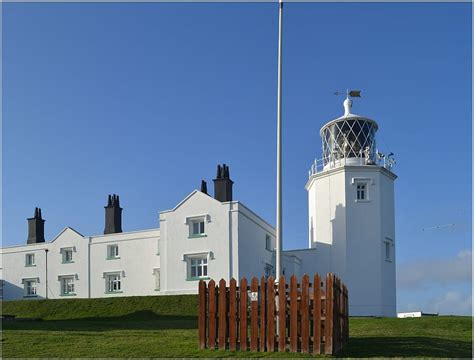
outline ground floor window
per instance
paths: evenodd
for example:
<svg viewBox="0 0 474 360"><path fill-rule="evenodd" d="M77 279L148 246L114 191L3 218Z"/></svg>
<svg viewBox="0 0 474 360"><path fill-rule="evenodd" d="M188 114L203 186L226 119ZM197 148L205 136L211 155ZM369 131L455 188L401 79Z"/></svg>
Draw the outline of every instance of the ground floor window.
<svg viewBox="0 0 474 360"><path fill-rule="evenodd" d="M24 281L24 285L25 295L28 296L36 296L37 294L37 280L26 280Z"/></svg>
<svg viewBox="0 0 474 360"><path fill-rule="evenodd" d="M106 274L105 278L106 280L106 292L110 293L117 292L121 292L121 277L119 273L116 273L112 274Z"/></svg>
<svg viewBox="0 0 474 360"><path fill-rule="evenodd" d="M65 277L61 277L60 279L61 291L61 295L73 295L75 294L75 290L74 277L72 276L69 276Z"/></svg>
<svg viewBox="0 0 474 360"><path fill-rule="evenodd" d="M202 257L190 258L189 262L190 270L190 278L193 279L200 278L204 278L208 276L208 263L207 256Z"/></svg>

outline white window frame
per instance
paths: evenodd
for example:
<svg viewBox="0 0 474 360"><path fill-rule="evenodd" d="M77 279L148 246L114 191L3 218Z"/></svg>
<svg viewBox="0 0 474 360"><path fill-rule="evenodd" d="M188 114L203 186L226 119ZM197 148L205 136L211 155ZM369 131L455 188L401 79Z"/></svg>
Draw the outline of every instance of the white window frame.
<svg viewBox="0 0 474 360"><path fill-rule="evenodd" d="M204 279L210 279L209 272L209 266L210 260L214 259L212 252L202 252L200 253L187 254L183 256L183 261L185 261L186 269L185 268L186 276L186 281L192 281ZM196 268L195 276L192 276L193 272L193 267ZM195 262L198 260L205 261L201 263ZM201 275L199 275L199 269L201 269Z"/></svg>
<svg viewBox="0 0 474 360"><path fill-rule="evenodd" d="M272 248L272 239L271 235L267 234L266 233L265 240L265 249L269 251L270 251L274 250Z"/></svg>
<svg viewBox="0 0 474 360"><path fill-rule="evenodd" d="M118 244L109 244L111 245L107 245L107 259L110 260L116 259L120 259L120 255L119 248Z"/></svg>
<svg viewBox="0 0 474 360"><path fill-rule="evenodd" d="M26 254L25 255L25 266L27 267L31 267L36 266L35 258L35 254L33 253L28 253ZM32 261L29 260L32 259Z"/></svg>
<svg viewBox="0 0 474 360"><path fill-rule="evenodd" d="M362 182L360 181L356 183L356 200L357 202L361 202L368 201L368 185L366 182Z"/></svg>
<svg viewBox="0 0 474 360"><path fill-rule="evenodd" d="M160 268L156 268L153 270L153 274L155 277L155 291L160 291L161 287L161 272Z"/></svg>
<svg viewBox="0 0 474 360"><path fill-rule="evenodd" d="M72 296L76 295L75 288L76 283L75 285L76 276L72 275L62 275L64 276L59 276L58 279L60 283L60 295L63 296ZM68 285L67 281L69 281L72 280L72 285L70 282Z"/></svg>
<svg viewBox="0 0 474 360"><path fill-rule="evenodd" d="M385 261L390 262L394 261L393 260L393 250L394 244L392 239L387 237L386 237L384 241L384 247L383 252L384 250L384 255Z"/></svg>
<svg viewBox="0 0 474 360"><path fill-rule="evenodd" d="M38 291L39 278L25 278L21 280L24 286L24 297L38 297L37 291ZM34 290L30 292L30 289L34 289ZM30 285L34 283L34 286Z"/></svg>
<svg viewBox="0 0 474 360"><path fill-rule="evenodd" d="M374 183L373 179L369 178L352 178L351 184L355 186L355 196L354 201L358 203L369 202L370 202L370 196L369 185L374 185ZM362 199L359 198L359 191L361 191L357 188L361 185L364 185L364 198Z"/></svg>
<svg viewBox="0 0 474 360"><path fill-rule="evenodd" d="M65 264L70 263L74 263L73 258L74 260L74 256L73 254L75 251L75 247L68 247L66 248L62 248L61 247L60 252L62 256L62 263ZM67 255L69 252L71 256L69 260L67 259Z"/></svg>
<svg viewBox="0 0 474 360"><path fill-rule="evenodd" d="M202 215L198 216L195 216L186 218L186 222L185 222L188 227L189 233L188 237L190 238L194 238L205 237L207 236L206 229L207 231L207 225L210 221L210 216L208 215ZM197 226L197 228L194 227Z"/></svg>
<svg viewBox="0 0 474 360"><path fill-rule="evenodd" d="M108 273L104 273L105 285L105 294L122 293L123 291L122 280L124 276L123 272L106 272Z"/></svg>

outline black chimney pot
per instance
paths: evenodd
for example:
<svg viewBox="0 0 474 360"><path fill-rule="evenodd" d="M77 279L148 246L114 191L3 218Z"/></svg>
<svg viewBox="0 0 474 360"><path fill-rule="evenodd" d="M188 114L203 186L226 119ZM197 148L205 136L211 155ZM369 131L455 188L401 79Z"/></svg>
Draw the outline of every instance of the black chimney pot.
<svg viewBox="0 0 474 360"><path fill-rule="evenodd" d="M122 231L122 208L120 207L119 196L115 194L111 195L108 195L108 202L106 207L105 205L105 225L104 234L121 233Z"/></svg>
<svg viewBox="0 0 474 360"><path fill-rule="evenodd" d="M217 175L215 180L214 178L214 196L216 200L223 202L232 201L232 194L233 182L230 178L230 174L229 167L225 164L217 166Z"/></svg>
<svg viewBox="0 0 474 360"><path fill-rule="evenodd" d="M44 224L45 220L42 219L41 210L40 208L36 207L34 213L34 218L27 218L28 224L28 233L27 244L40 243L45 242L44 233Z"/></svg>

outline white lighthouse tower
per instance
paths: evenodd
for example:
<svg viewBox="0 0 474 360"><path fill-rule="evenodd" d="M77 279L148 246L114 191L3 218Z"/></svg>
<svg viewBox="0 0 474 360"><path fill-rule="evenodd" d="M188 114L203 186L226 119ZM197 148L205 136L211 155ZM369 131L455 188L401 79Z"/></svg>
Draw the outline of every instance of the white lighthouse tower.
<svg viewBox="0 0 474 360"><path fill-rule="evenodd" d="M377 123L372 119L351 113L352 101L348 94L344 102L344 115L325 124L320 131L322 142L322 160L315 160L311 168L306 186L309 203L309 247L319 249L317 259L322 262L321 267L340 276L348 286L351 316L363 315L396 316L395 232L394 219L394 182L396 175L391 171L394 164L393 154L386 156L379 152L376 147L375 134L378 129Z"/></svg>

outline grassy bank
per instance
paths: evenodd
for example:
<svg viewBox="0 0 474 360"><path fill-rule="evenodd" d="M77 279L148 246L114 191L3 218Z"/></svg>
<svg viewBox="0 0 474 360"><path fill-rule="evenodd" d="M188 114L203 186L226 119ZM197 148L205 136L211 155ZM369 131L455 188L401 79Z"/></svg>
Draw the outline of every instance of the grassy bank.
<svg viewBox="0 0 474 360"><path fill-rule="evenodd" d="M3 303L3 313L33 318L43 318L43 321L25 321L3 322L2 346L4 357L259 357L263 356L280 357L289 357L290 353L281 353L223 352L197 349L197 304L195 296L168 296L166 297L137 297L109 299L28 301L8 302ZM415 319L350 318L350 343L338 356L357 357L471 357L471 317L428 317Z"/></svg>

